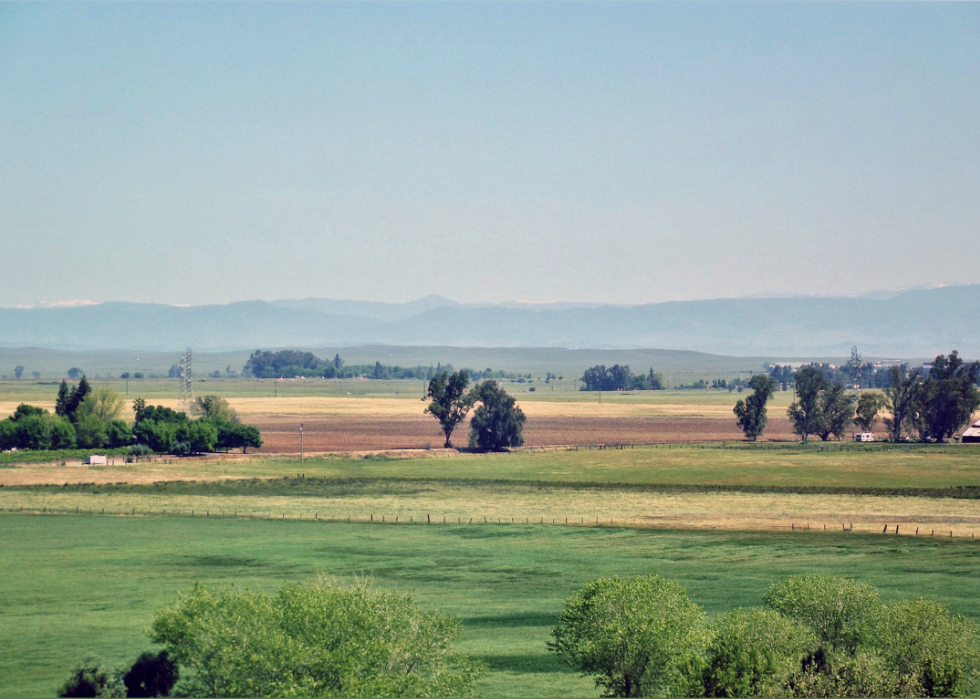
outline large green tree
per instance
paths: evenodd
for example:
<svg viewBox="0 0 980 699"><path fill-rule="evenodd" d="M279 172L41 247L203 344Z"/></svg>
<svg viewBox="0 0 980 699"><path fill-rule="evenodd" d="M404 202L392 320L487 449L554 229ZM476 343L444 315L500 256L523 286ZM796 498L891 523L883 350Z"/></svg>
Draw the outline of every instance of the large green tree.
<svg viewBox="0 0 980 699"><path fill-rule="evenodd" d="M425 412L433 415L439 422L445 436L445 448L452 448L451 436L456 427L467 416L475 401L475 395L467 390L469 385L469 372L463 369L452 373L446 372L439 372L431 379L428 386L427 395L431 400Z"/></svg>
<svg viewBox="0 0 980 699"><path fill-rule="evenodd" d="M510 447L522 446L523 440L522 430L526 418L522 410L516 406L515 399L511 396L494 380L489 380L482 383L474 389L474 398L480 402L471 421L471 428L469 446L484 451L497 451Z"/></svg>
<svg viewBox="0 0 980 699"><path fill-rule="evenodd" d="M973 413L980 405L980 393L975 386L980 375L980 362L965 363L955 350L948 356L940 355L936 357L923 384L919 397L919 410L923 436L942 442L952 437L957 430L969 421Z"/></svg>
<svg viewBox="0 0 980 699"><path fill-rule="evenodd" d="M606 690L606 696L635 697L656 695L679 696L689 692L689 677L686 671L701 640L697 630L703 619L702 608L690 601L684 589L674 581L655 575L624 577L605 577L594 580L565 601L549 647L563 663L595 678L596 685Z"/></svg>
<svg viewBox="0 0 980 699"><path fill-rule="evenodd" d="M922 389L921 370L917 369L905 373L898 366L891 366L889 370L889 385L884 389L885 401L885 406L891 414L883 419L891 442L901 442L904 434L916 431L916 415Z"/></svg>
<svg viewBox="0 0 980 699"><path fill-rule="evenodd" d="M854 422L863 432L872 432L878 416L879 412L885 405L885 400L883 395L874 391L863 391L859 398L856 407Z"/></svg>
<svg viewBox="0 0 980 699"><path fill-rule="evenodd" d="M827 441L832 435L839 439L843 436L846 429L853 421L857 396L853 393L847 392L842 383L837 382L829 385L820 395L819 404L819 425L817 433L823 441Z"/></svg>
<svg viewBox="0 0 980 699"><path fill-rule="evenodd" d="M788 408L787 413L793 425L793 429L801 438L803 442L807 442L810 434L819 434L822 422L822 413L820 403L820 393L828 387L828 382L823 371L819 367L811 366L803 366L795 374L795 399Z"/></svg>
<svg viewBox="0 0 980 699"><path fill-rule="evenodd" d="M753 394L745 400L738 400L733 411L737 418L737 423L747 439L754 442L763 434L767 421L766 404L778 386L777 381L767 374L758 374L749 379L748 386L753 389Z"/></svg>
<svg viewBox="0 0 980 699"><path fill-rule="evenodd" d="M462 629L458 621L441 613L424 610L408 596L372 590L366 583L343 589L322 579L309 584L290 584L272 594L254 591L212 590L198 584L172 607L159 611L152 625L152 640L163 645L180 668L192 670L179 687L183 696L220 697L303 697L458 696L468 694L482 666L453 651Z"/></svg>

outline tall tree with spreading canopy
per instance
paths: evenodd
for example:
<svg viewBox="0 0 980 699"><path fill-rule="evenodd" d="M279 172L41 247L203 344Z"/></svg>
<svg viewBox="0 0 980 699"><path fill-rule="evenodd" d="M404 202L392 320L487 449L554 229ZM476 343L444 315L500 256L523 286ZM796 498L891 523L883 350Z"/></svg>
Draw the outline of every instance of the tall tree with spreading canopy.
<svg viewBox="0 0 980 699"><path fill-rule="evenodd" d="M861 394L856 407L856 414L854 420L855 424L864 432L872 432L878 416L879 412L885 405L885 400L882 394L875 392L866 391Z"/></svg>
<svg viewBox="0 0 980 699"><path fill-rule="evenodd" d="M820 401L820 393L828 387L828 381L820 368L813 366L803 366L794 374L796 398L787 409L787 413L793 425L794 430L801 438L803 442L807 442L809 435L819 433L822 420Z"/></svg>
<svg viewBox="0 0 980 699"><path fill-rule="evenodd" d="M467 390L469 383L469 372L463 369L450 374L444 371L437 373L429 382L427 394L431 401L424 411L431 414L439 421L445 436L445 448L452 448L451 436L456 427L467 416L477 397Z"/></svg>
<svg viewBox="0 0 980 699"><path fill-rule="evenodd" d="M749 379L748 386L753 389L753 394L745 400L738 400L733 411L737 418L737 422L748 440L755 441L763 434L767 421L766 404L778 386L777 382L770 375L758 374Z"/></svg>
<svg viewBox="0 0 980 699"><path fill-rule="evenodd" d="M967 364L959 356L957 351L953 350L949 356L940 355L936 357L922 386L920 397L920 417L924 435L941 443L952 437L957 430L969 421L973 413L980 405L980 393L975 386L980 375L980 363L974 362Z"/></svg>
<svg viewBox="0 0 980 699"><path fill-rule="evenodd" d="M828 441L831 435L839 439L843 436L845 430L853 421L857 396L847 392L842 384L838 382L827 387L820 395L819 406L820 410L819 425L817 433L823 441Z"/></svg>
<svg viewBox="0 0 980 699"><path fill-rule="evenodd" d="M920 368L907 373L902 371L896 365L889 368L889 384L884 391L886 407L892 415L883 419L891 442L901 442L904 433L915 431L917 407L922 386Z"/></svg>
<svg viewBox="0 0 980 699"><path fill-rule="evenodd" d="M469 446L484 451L497 451L510 447L522 446L523 442L522 430L526 418L522 410L516 406L515 399L511 396L494 380L489 380L482 383L474 389L473 395L481 404L476 410L472 419Z"/></svg>

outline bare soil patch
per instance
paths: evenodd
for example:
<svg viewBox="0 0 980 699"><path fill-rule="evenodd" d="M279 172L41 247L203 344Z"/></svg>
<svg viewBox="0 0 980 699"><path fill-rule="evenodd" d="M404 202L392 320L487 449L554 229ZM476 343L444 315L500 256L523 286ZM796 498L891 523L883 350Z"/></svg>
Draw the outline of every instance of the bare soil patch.
<svg viewBox="0 0 980 699"><path fill-rule="evenodd" d="M350 416L323 417L271 416L253 416L249 421L261 430L264 443L262 453L292 453L300 451L300 423L304 426L304 449L309 452L358 451L373 450L438 448L443 445L444 437L436 421L432 417ZM525 445L532 446L591 444L637 444L735 441L743 438L733 418L629 417L538 417L529 417L524 429ZM770 418L766 439L795 440L787 418ZM468 436L468 423L458 427L454 442L459 446L465 446Z"/></svg>

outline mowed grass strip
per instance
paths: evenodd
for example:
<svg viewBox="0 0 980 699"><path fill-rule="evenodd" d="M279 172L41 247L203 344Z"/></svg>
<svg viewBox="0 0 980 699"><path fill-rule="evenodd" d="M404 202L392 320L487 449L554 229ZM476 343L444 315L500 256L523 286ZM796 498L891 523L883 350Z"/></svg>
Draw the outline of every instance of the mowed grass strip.
<svg viewBox="0 0 980 699"><path fill-rule="evenodd" d="M274 478L301 474L322 479L403 478L438 480L515 481L563 484L734 486L789 489L797 488L886 490L893 489L947 489L980 487L980 448L975 445L885 445L843 443L802 447L795 445L665 445L628 448L528 451L506 454L461 454L446 458L389 458L381 456L347 457L337 455L310 457L300 464L300 459L269 456L198 459L163 459L168 463L117 465L113 468L46 465L30 465L0 470L0 485L26 485L37 483L146 482L181 479Z"/></svg>
<svg viewBox="0 0 980 699"><path fill-rule="evenodd" d="M0 515L0 605L5 629L0 638L0 696L53 696L73 663L93 652L121 665L149 646L146 633L155 612L197 581L271 590L291 580L307 580L322 571L343 582L368 575L378 587L413 593L424 605L454 614L464 622L463 650L486 660L491 668L479 687L488 696L596 696L591 683L555 663L544 647L564 597L599 575L661 574L677 579L712 616L737 606L759 605L768 584L795 573L823 573L867 579L881 589L886 601L923 595L948 603L954 610L980 620L980 560L971 541L844 536L803 537L791 535L516 526L504 527L392 527L304 522L160 518L50 517Z"/></svg>

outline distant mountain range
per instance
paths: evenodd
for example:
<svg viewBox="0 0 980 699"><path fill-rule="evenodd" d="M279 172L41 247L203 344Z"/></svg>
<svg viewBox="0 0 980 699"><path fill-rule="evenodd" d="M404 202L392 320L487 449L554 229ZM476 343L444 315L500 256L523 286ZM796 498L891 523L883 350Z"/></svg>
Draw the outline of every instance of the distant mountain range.
<svg viewBox="0 0 980 699"><path fill-rule="evenodd" d="M966 357L980 357L980 285L934 288L859 297L800 297L727 299L635 305L509 303L480 305L460 304L436 295L404 304L318 299L237 302L229 304L182 307L155 304L111 303L58 308L0 309L0 347L38 347L63 350L89 350L111 348L170 351L188 347L208 351L287 347L334 347L365 344L403 346L618 348L682 349L729 355L846 356L852 344L868 356L927 357L956 348Z"/></svg>

